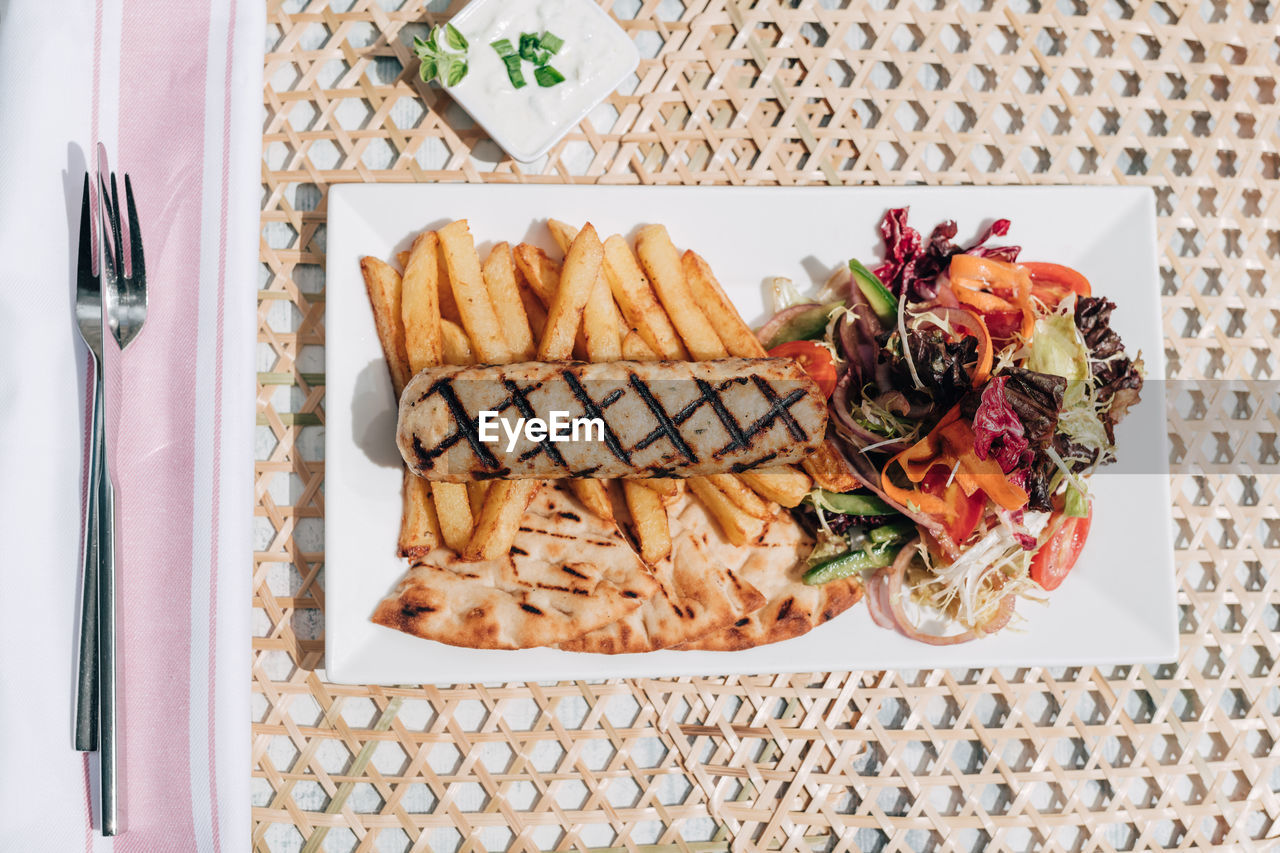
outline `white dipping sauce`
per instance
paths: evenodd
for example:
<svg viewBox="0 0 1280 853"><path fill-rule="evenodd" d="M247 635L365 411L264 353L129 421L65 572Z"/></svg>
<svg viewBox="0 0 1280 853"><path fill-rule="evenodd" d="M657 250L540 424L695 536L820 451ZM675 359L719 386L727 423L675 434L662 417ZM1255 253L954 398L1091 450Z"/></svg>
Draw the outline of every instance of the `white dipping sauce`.
<svg viewBox="0 0 1280 853"><path fill-rule="evenodd" d="M589 0L476 0L453 20L468 41L468 76L447 91L516 159L534 158L542 153L634 70L639 57L632 41L611 19ZM518 89L511 83L505 63L490 43L504 38L518 51L521 32L541 35L546 31L562 39L564 44L547 62L564 76L564 81L547 88L537 84L534 63L521 60L521 71L527 85Z"/></svg>

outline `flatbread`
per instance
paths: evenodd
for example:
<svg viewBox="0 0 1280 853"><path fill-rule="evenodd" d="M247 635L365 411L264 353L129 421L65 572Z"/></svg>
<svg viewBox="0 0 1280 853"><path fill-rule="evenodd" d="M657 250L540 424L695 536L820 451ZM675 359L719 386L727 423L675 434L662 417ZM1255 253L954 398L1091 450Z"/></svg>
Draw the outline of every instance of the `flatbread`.
<svg viewBox="0 0 1280 853"><path fill-rule="evenodd" d="M730 626L765 605L767 598L748 577L765 578L784 575L803 553L803 533L784 509L768 521L757 540L737 547L726 540L702 503L687 493L669 508L672 554L653 567L659 590L639 608L615 622L559 645L562 650L605 654L638 653L673 647Z"/></svg>
<svg viewBox="0 0 1280 853"><path fill-rule="evenodd" d="M801 579L808 565L802 560L798 560L783 573L773 573L765 577L748 574L747 579L753 581L769 599L763 607L728 626L678 646L676 650L738 651L797 637L836 617L857 603L863 595L862 583L854 578L835 580L819 586L806 585Z"/></svg>
<svg viewBox="0 0 1280 853"><path fill-rule="evenodd" d="M450 549L436 548L410 570L394 592L378 604L371 621L419 637L457 646L485 649L519 649L565 642L621 618L642 606L659 588L651 573L612 523L602 521L584 509L565 489L544 485L526 512L510 553L500 559L464 563Z"/></svg>

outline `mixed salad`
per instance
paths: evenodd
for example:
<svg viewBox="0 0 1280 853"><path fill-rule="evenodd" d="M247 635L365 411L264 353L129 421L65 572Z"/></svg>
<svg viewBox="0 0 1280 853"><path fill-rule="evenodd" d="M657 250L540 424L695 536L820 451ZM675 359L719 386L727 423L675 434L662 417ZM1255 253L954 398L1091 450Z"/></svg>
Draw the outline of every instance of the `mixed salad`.
<svg viewBox="0 0 1280 853"><path fill-rule="evenodd" d="M805 581L816 584L858 573L865 579L868 606L876 623L932 645L964 642L998 631L1010 622L1018 597L1038 599L1061 584L1083 549L1093 515L1088 475L1115 459L1115 426L1139 399L1143 373L1141 356L1130 357L1109 322L1114 303L1092 294L1089 280L1073 269L1053 263L1020 261L1018 246L989 244L1008 233L1010 221L996 220L969 246L956 245L957 224L943 221L926 237L908 225L906 208L890 210L880 224L886 258L873 270L854 259L812 299L804 299L786 279L775 281L776 315L757 332L770 354L799 359L829 398L831 421L826 452L844 470L815 472L816 487L796 512L817 538Z"/></svg>

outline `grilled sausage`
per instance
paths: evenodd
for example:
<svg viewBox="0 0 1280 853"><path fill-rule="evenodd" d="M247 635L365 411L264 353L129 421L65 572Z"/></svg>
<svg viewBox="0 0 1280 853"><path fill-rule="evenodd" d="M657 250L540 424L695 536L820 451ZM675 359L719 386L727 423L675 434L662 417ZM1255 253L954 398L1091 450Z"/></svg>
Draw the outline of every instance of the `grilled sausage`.
<svg viewBox="0 0 1280 853"><path fill-rule="evenodd" d="M405 388L400 401L397 444L410 469L425 479L452 482L486 479L516 479L684 477L728 472L798 461L822 442L826 427L826 404L817 387L797 363L788 359L726 359L701 362L524 363L498 366L446 366L423 369ZM570 438L561 441L527 428L536 417ZM598 419L600 424L577 425L576 441L571 422Z"/></svg>

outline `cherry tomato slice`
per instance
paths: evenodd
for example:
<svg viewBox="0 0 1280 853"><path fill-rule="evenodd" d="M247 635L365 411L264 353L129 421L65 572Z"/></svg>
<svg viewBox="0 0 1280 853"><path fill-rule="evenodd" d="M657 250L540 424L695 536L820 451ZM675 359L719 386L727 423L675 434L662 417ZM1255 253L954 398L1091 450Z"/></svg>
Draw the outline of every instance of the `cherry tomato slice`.
<svg viewBox="0 0 1280 853"><path fill-rule="evenodd" d="M771 357L790 358L798 362L814 381L825 398L830 398L837 384L837 372L833 355L828 348L814 342L801 340L784 343L767 351Z"/></svg>
<svg viewBox="0 0 1280 853"><path fill-rule="evenodd" d="M921 489L926 493L942 499L953 511L949 518L940 518L946 534L954 544L958 545L968 539L975 529L980 518L987 499L982 490L977 490L971 495L967 495L958 483L953 479L947 484L951 472L944 465L937 465L927 473L921 483Z"/></svg>
<svg viewBox="0 0 1280 853"><path fill-rule="evenodd" d="M1054 590L1061 584L1076 562L1085 544L1091 524L1092 510L1090 506L1089 514L1082 518L1068 518L1051 538L1041 546L1032 559L1029 577L1047 591Z"/></svg>
<svg viewBox="0 0 1280 853"><path fill-rule="evenodd" d="M1040 262L1025 262L1021 264L1030 275L1033 283L1033 293L1042 289L1048 289L1063 296L1069 291L1081 296L1091 296L1091 286L1087 278L1074 269L1056 263Z"/></svg>

